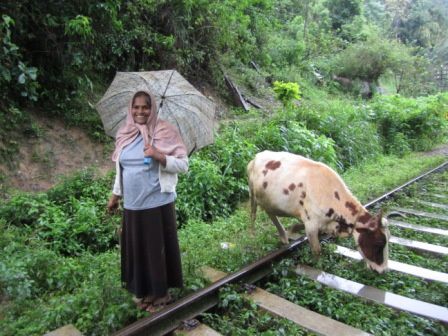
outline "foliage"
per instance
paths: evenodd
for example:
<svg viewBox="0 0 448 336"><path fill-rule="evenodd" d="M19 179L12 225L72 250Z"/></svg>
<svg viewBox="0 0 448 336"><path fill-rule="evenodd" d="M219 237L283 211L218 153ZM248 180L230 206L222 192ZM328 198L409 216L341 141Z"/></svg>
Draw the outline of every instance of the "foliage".
<svg viewBox="0 0 448 336"><path fill-rule="evenodd" d="M447 132L447 127L446 112L448 108L448 97L446 93L432 96L413 99L397 96L377 97L371 105L373 122L377 123L379 132L382 138L382 143L386 153L401 154L408 152L410 149L414 151L431 149L431 147L445 139Z"/></svg>
<svg viewBox="0 0 448 336"><path fill-rule="evenodd" d="M448 8L447 3L439 0L416 0L409 4L407 9L399 18L395 26L391 27L400 40L407 43L416 45L430 49L434 47L446 38L445 32L448 28L448 18L447 20Z"/></svg>
<svg viewBox="0 0 448 336"><path fill-rule="evenodd" d="M444 162L444 156L434 157L423 157L417 154L411 154L403 157L389 156L380 156L375 159L365 163L357 167L352 167L343 174L344 180L357 197L363 204L381 195L383 190L390 190L398 185L400 185L414 177L419 175L419 172L426 171L435 166Z"/></svg>
<svg viewBox="0 0 448 336"><path fill-rule="evenodd" d="M76 259L58 256L39 246L39 249L16 249L15 253L8 257L6 261L6 273L2 272L0 276L0 283L8 290L2 294L7 294L9 300L15 299L8 303L8 310L4 311L0 326L3 335L41 335L64 324L72 323L85 334L94 335L101 335L110 334L122 326L131 322L139 316L128 294L121 288L119 280L118 254L114 252L105 253L94 257L88 254L83 255ZM0 261L0 268L4 267L4 254Z"/></svg>
<svg viewBox="0 0 448 336"><path fill-rule="evenodd" d="M0 216L9 224L17 226L25 226L29 230L28 234L33 235L34 239L41 241L50 250L69 256L78 255L87 250L96 253L108 250L117 242L115 231L119 223L119 219L105 213L105 199L110 191L111 175L101 179L95 178L93 171L86 170L74 175L46 193L32 194L20 193L11 197L9 201L0 205Z"/></svg>
<svg viewBox="0 0 448 336"><path fill-rule="evenodd" d="M283 335L295 335L299 336L306 335L314 335L301 328L289 320L285 319L277 318L265 312L258 310L256 304L244 298L243 294L241 293L242 289L235 286L229 286L219 291L219 307L216 312L204 314L205 322L214 329L223 334L234 335L262 335L266 336Z"/></svg>
<svg viewBox="0 0 448 336"><path fill-rule="evenodd" d="M338 100L334 99L329 102L319 96L306 102L297 109L295 118L302 121L308 128L322 134L331 139L335 142L335 148L337 155L337 165L340 170L345 170L351 166L355 166L366 160L374 159L378 155L382 153L379 136L375 125L370 122L370 116L362 104L359 106L350 104L345 100Z"/></svg>
<svg viewBox="0 0 448 336"><path fill-rule="evenodd" d="M2 314L0 329L4 335L41 335L71 322L86 335L102 335L109 334L145 315L137 311L128 293L121 288L119 277L119 255L112 245L108 252L82 253L77 256L63 255L55 250L49 250L55 246L39 237L39 231L48 229L35 224L41 214L48 217L50 212L55 212L64 207L69 221L76 212L69 210L85 201L98 204L97 215L101 213L110 192L108 188L112 183L110 176L97 180L86 171L65 181L48 193L35 195L20 194L1 204L0 227L0 283L2 302ZM186 287L180 295L185 295L204 286L204 282L198 271L201 266L208 265L227 272L232 272L278 247L278 238L266 215L260 211L254 232L249 227L249 209L243 207L227 218L215 219L211 224L198 220L191 220L185 223L179 233ZM425 158L414 156L401 159L385 158L351 170L343 176L356 196L360 195L362 200L375 197L390 188L442 161L444 158ZM248 309L246 303L242 303L244 315L240 321L251 328L260 325L264 328L277 325L278 321ZM290 282L289 290L300 288L300 293L308 295L308 286L298 287ZM107 222L111 221L118 224L120 217L104 219L103 225L108 226ZM221 242L232 242L231 248L222 249ZM231 327L226 321L216 321L218 325ZM228 299L229 305L234 306L238 301ZM235 127L230 127L228 137L235 132ZM245 162L238 160L237 164L244 168ZM26 211L29 207L31 214L28 220ZM14 220L14 208L19 218Z"/></svg>
<svg viewBox="0 0 448 336"><path fill-rule="evenodd" d="M329 11L333 30L337 31L341 29L343 25L348 23L352 20L357 16L361 14L361 0L326 0L326 6Z"/></svg>
<svg viewBox="0 0 448 336"><path fill-rule="evenodd" d="M299 85L297 83L293 83L289 82L288 83L280 81L276 81L272 84L274 84L274 89L273 89L276 94L276 98L282 102L284 106L288 106L292 104L293 100L298 100L301 98L300 93Z"/></svg>
<svg viewBox="0 0 448 336"><path fill-rule="evenodd" d="M33 101L37 101L37 68L27 66L21 51L17 44L13 40L12 31L15 25L14 19L6 14L3 14L0 21L0 39L1 41L0 56L1 61L0 66L0 89L1 101L0 110L4 110L7 106L3 105L5 102L9 102L22 97Z"/></svg>
<svg viewBox="0 0 448 336"><path fill-rule="evenodd" d="M410 66L412 58L410 54L410 49L405 46L393 41L373 36L367 40L356 43L350 45L343 51L335 57L334 62L335 72L341 76L347 77L352 79L356 78L370 82L376 83L381 75L385 74L387 70L398 71L406 66ZM401 61L405 62L404 66Z"/></svg>
<svg viewBox="0 0 448 336"><path fill-rule="evenodd" d="M446 332L446 327L440 323L404 312L398 312L384 305L368 303L363 299L329 287L304 276L299 276L290 270L293 266L291 260L285 260L278 265L272 277L266 286L269 291L299 305L342 322L376 335L404 334L409 335L439 335ZM362 278L361 282L376 282L386 283L385 278L376 276L361 263L347 265L343 263L347 258L342 259L332 252L334 245L324 245L324 254L317 260L312 257L308 245L297 256L299 262L308 263L316 267L338 271L349 279L358 279ZM405 283L397 281L396 285L406 287ZM408 283L408 288L411 292L413 283ZM353 311L358 312L354 316ZM392 277L392 273L387 273ZM381 288L385 287L377 284Z"/></svg>

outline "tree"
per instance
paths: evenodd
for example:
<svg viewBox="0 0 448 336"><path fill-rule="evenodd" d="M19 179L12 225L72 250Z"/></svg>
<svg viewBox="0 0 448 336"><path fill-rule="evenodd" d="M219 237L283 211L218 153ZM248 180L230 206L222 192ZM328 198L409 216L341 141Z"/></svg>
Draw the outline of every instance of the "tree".
<svg viewBox="0 0 448 336"><path fill-rule="evenodd" d="M339 31L343 25L349 23L357 16L361 15L362 11L361 0L327 0L326 5L329 11L332 24L332 29L335 31Z"/></svg>

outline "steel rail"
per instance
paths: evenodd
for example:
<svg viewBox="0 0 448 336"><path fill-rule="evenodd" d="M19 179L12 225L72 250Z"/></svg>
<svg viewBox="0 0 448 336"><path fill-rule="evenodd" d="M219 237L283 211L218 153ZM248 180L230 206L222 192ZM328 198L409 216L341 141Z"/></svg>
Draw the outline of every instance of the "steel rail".
<svg viewBox="0 0 448 336"><path fill-rule="evenodd" d="M431 174L448 166L448 161L447 161L435 168L430 170L415 178L392 190L373 200L364 205L367 208L369 208L380 202L384 201L390 197L397 192L403 189L413 183Z"/></svg>
<svg viewBox="0 0 448 336"><path fill-rule="evenodd" d="M192 318L215 306L218 302L218 292L221 287L239 282L249 283L253 283L261 279L270 273L272 268L273 263L279 259L284 258L297 249L307 241L306 235L302 237L254 262L236 272L229 275L208 286L181 299L175 303L156 313L148 317L140 319L133 323L114 333L113 336L147 336L164 335L173 331L184 321ZM415 178L371 201L363 206L369 208L389 198L397 192L425 177L448 166L448 161ZM323 238L328 240L328 235Z"/></svg>
<svg viewBox="0 0 448 336"><path fill-rule="evenodd" d="M173 331L184 320L194 317L215 305L218 300L217 294L219 289L225 285L242 281L246 283L252 283L262 278L270 273L273 262L280 258L283 258L292 252L308 240L303 236L289 244L271 253L236 272L229 275L205 288L198 291L180 300L176 303L155 314L137 321L113 334L114 336L143 335L162 335Z"/></svg>

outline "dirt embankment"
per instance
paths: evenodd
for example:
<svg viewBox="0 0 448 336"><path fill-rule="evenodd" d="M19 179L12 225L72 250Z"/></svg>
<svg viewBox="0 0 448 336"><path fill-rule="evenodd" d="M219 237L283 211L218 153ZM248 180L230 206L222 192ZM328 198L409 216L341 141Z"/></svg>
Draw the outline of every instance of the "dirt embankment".
<svg viewBox="0 0 448 336"><path fill-rule="evenodd" d="M97 168L99 174L103 174L112 169L113 165L110 159L112 146L99 144L91 140L82 129L75 127L67 127L61 121L34 116L30 117L37 124L40 136L22 139L19 145L20 149L16 157L11 159L15 161L12 168L5 162L0 163L0 171L3 176L2 187L8 187L25 191L41 191L49 189L63 176L69 175L84 168L91 167Z"/></svg>

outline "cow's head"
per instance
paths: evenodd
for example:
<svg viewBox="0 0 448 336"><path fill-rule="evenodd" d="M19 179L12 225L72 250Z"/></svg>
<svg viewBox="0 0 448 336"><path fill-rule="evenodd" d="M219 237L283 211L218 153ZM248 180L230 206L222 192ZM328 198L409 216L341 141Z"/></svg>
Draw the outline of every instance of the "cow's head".
<svg viewBox="0 0 448 336"><path fill-rule="evenodd" d="M353 234L355 240L359 251L364 258L369 268L381 273L387 269L388 259L388 248L389 232L386 219L382 219L382 213L381 211L375 216L371 216L370 214L366 213L357 220Z"/></svg>

